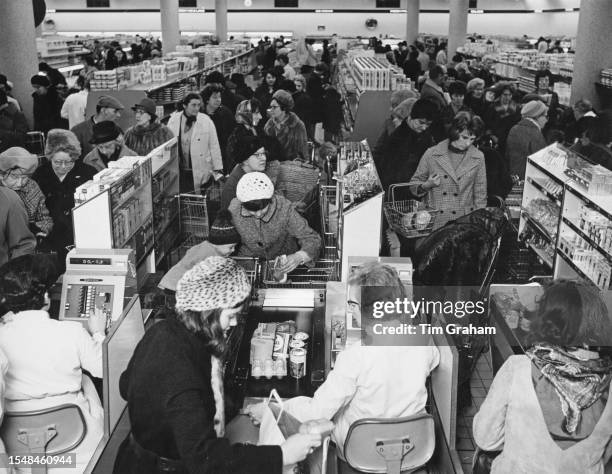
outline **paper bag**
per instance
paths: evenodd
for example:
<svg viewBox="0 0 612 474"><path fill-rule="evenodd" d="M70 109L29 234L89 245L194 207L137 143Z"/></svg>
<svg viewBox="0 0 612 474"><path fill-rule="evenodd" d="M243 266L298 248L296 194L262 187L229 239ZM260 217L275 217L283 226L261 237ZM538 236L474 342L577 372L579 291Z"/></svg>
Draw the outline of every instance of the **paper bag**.
<svg viewBox="0 0 612 474"><path fill-rule="evenodd" d="M272 390L262 416L260 428L258 445L280 445L290 436L299 432L299 429L302 422L286 411L285 407L276 390ZM322 440L322 445L306 458L306 460L296 465L288 466L283 468L283 474L326 474L327 454L330 438L329 436Z"/></svg>
<svg viewBox="0 0 612 474"><path fill-rule="evenodd" d="M298 432L301 423L295 418L284 411L283 403L276 390L272 390L268 399L262 416L260 428L258 445L280 445L290 436ZM292 465L283 467L283 474L295 474L298 465Z"/></svg>

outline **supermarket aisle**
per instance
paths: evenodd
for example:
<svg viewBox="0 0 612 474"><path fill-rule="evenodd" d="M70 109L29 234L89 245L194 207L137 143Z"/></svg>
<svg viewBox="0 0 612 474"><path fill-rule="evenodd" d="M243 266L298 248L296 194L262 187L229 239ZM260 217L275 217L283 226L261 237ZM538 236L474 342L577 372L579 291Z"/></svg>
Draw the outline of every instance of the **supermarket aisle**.
<svg viewBox="0 0 612 474"><path fill-rule="evenodd" d="M457 427L457 437L456 448L461 460L462 466L465 474L471 474L473 469L471 467L473 454L476 448L472 434L472 427L473 417L478 411L485 398L493 379L493 374L489 352L487 351L481 355L471 379L472 405L458 414Z"/></svg>

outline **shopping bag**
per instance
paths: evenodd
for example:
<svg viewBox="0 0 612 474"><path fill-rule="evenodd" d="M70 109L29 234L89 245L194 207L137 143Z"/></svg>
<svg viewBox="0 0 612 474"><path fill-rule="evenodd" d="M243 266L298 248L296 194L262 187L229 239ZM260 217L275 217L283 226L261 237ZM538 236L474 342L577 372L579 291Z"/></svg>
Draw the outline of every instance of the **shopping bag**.
<svg viewBox="0 0 612 474"><path fill-rule="evenodd" d="M285 412L282 400L274 388L270 394L263 412L260 428L258 445L280 445L290 436L298 432L301 423L294 417ZM294 474L298 468L297 465L292 465L283 467L283 474Z"/></svg>
<svg viewBox="0 0 612 474"><path fill-rule="evenodd" d="M265 406L261 421L258 445L280 445L290 436L299 432L300 425L303 423L285 410L285 407L276 390L272 390ZM303 462L283 468L283 474L326 474L327 454L330 438L329 436L322 441L322 445L311 453Z"/></svg>

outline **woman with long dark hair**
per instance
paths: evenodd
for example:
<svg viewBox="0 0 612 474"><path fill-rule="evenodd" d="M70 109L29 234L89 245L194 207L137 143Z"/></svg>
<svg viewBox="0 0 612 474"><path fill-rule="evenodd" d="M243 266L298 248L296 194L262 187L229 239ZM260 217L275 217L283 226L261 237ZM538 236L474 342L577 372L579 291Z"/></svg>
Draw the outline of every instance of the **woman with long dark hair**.
<svg viewBox="0 0 612 474"><path fill-rule="evenodd" d="M224 257L209 257L184 274L178 283L176 293L176 315L153 326L142 339L120 380L120 392L128 402L132 432L121 446L113 472L124 474L151 474L167 472L178 474L230 474L263 473L280 474L284 465L291 465L304 459L309 451L320 444L320 436L299 434L290 437L280 446L256 446L230 443L224 436L223 358L227 349L225 333L228 328L236 325L236 318L251 289L246 272L232 260Z"/></svg>

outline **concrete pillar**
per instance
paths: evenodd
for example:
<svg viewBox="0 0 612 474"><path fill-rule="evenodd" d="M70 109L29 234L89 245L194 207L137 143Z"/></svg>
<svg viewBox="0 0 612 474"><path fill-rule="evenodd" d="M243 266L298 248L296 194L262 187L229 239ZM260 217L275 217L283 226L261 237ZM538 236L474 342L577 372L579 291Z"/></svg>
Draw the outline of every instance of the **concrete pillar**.
<svg viewBox="0 0 612 474"><path fill-rule="evenodd" d="M469 0L451 0L450 2L449 29L447 53L447 58L449 62L456 53L457 48L464 46L466 41L469 4Z"/></svg>
<svg viewBox="0 0 612 474"><path fill-rule="evenodd" d="M216 37L220 43L226 42L228 39L228 32L227 9L227 0L215 0L215 7L216 29Z"/></svg>
<svg viewBox="0 0 612 474"><path fill-rule="evenodd" d="M596 91L594 83L599 80L601 70L612 65L612 49L610 45L612 41L612 2L608 0L581 0L576 44L576 53L574 57L574 70L572 82L571 103L581 98L585 98L591 100L596 108L603 105L601 99Z"/></svg>
<svg viewBox="0 0 612 474"><path fill-rule="evenodd" d="M406 36L406 41L408 45L413 44L417 38L419 31L419 20L420 0L406 0L407 4L406 9L407 13Z"/></svg>
<svg viewBox="0 0 612 474"><path fill-rule="evenodd" d="M30 125L33 126L33 104L31 95L33 91L30 82L30 77L38 72L38 59L36 47L33 7L31 1L0 0L0 45L0 70L14 85L12 93L20 103Z"/></svg>
<svg viewBox="0 0 612 474"><path fill-rule="evenodd" d="M179 16L178 12L179 6L178 0L160 0L161 19L162 41L163 53L175 52L176 46L180 44L179 23Z"/></svg>

